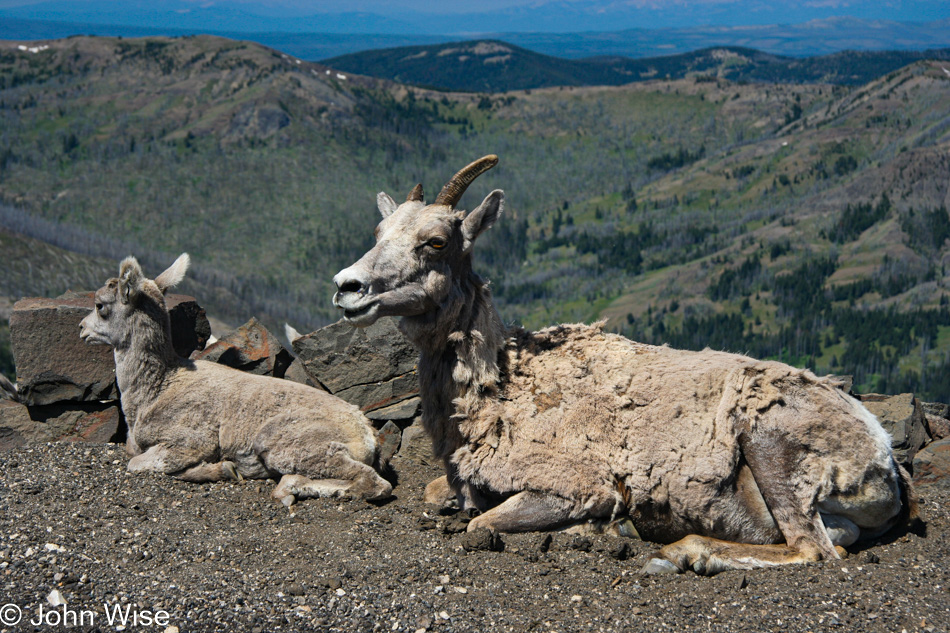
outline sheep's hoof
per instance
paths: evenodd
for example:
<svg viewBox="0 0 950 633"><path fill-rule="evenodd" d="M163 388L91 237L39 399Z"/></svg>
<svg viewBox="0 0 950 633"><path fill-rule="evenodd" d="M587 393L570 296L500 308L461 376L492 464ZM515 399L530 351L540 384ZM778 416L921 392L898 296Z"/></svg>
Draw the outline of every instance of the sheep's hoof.
<svg viewBox="0 0 950 633"><path fill-rule="evenodd" d="M296 501L296 497L292 494L284 495L280 500L283 505L288 508L294 505Z"/></svg>
<svg viewBox="0 0 950 633"><path fill-rule="evenodd" d="M681 573L681 570L674 564L666 559L658 558L653 558L641 569L641 573L645 575L654 575L676 573Z"/></svg>
<svg viewBox="0 0 950 633"><path fill-rule="evenodd" d="M230 461L223 461L221 464L222 472L228 479L240 482L244 480L243 476L238 472L236 468L234 463Z"/></svg>
<svg viewBox="0 0 950 633"><path fill-rule="evenodd" d="M606 533L622 537L631 538L638 540L642 540L632 521L628 516L611 522L605 531Z"/></svg>

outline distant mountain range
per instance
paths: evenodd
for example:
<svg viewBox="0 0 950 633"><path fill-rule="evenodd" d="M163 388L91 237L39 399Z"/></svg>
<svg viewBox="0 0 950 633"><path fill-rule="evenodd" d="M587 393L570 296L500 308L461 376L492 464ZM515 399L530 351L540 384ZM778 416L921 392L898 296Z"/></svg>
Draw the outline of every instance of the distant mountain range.
<svg viewBox="0 0 950 633"><path fill-rule="evenodd" d="M497 40L473 41L366 51L324 60L328 66L348 72L437 89L476 92L499 92L559 86L621 85L638 81L695 77L701 80L725 79L738 82L827 83L842 85L860 85L922 59L950 60L950 48L923 52L895 51L865 52L845 52L803 59L774 55L741 47L715 47L682 54L642 59L633 59L619 56L572 60L543 55Z"/></svg>
<svg viewBox="0 0 950 633"><path fill-rule="evenodd" d="M55 39L77 35L95 35L132 37L212 33L233 39L253 41L308 60L320 60L366 50L496 38L541 54L571 59L582 59L596 56L653 57L682 53L704 48L724 46L750 48L774 54L799 57L831 54L846 50L888 50L917 51L950 47L950 18L916 22L833 17L792 24L716 25L655 28L623 28L623 22L614 23L615 31L584 30L583 21L575 22L576 32L541 32L544 21L536 23L536 31L499 29L502 21L487 22L468 17L438 25L438 29L422 28L419 23L374 17L368 14L339 14L282 20L259 15L255 21L245 17L206 14L199 20L194 13L182 12L166 18L149 20L117 10L94 15L60 8L40 11L47 3L31 7L0 8L0 39L25 40ZM110 3L119 8L127 3Z"/></svg>

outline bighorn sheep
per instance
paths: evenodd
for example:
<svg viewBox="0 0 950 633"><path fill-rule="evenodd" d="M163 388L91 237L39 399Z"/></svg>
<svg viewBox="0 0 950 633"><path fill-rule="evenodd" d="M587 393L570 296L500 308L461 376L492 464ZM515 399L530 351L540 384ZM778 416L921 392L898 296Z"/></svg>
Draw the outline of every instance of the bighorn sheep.
<svg viewBox="0 0 950 633"><path fill-rule="evenodd" d="M344 493L375 500L390 496L393 487L372 468L379 454L375 432L358 408L327 393L294 382L247 374L213 362L179 359L172 346L169 315L163 297L167 290L181 281L190 262L185 253L172 266L153 281L145 278L137 261L130 257L122 262L118 278L111 279L95 293L95 309L81 321L80 335L87 343L113 346L121 402L129 427L127 450L132 457L127 466L130 472L155 471L189 481L200 482L283 475L272 495L290 504L295 497L331 496Z"/></svg>
<svg viewBox="0 0 950 633"><path fill-rule="evenodd" d="M465 167L447 183L431 206L424 203L421 184L399 206L384 192L376 198L383 218L376 229L376 245L352 266L336 274L334 303L353 326L366 326L385 315L403 316L400 328L420 350L418 371L423 402L423 421L461 506L482 511L468 527L508 531L551 530L587 521L631 520L640 536L667 544L643 570L649 572L695 570L699 574L840 557L836 547L879 535L916 511L908 475L893 461L888 434L861 404L841 391L832 380L784 364L713 351L689 352L637 343L594 326L562 325L535 332L503 327L485 282L472 271L473 242L495 223L503 209L504 192L493 190L476 209L467 214L454 208L469 183L498 162L490 155Z"/></svg>

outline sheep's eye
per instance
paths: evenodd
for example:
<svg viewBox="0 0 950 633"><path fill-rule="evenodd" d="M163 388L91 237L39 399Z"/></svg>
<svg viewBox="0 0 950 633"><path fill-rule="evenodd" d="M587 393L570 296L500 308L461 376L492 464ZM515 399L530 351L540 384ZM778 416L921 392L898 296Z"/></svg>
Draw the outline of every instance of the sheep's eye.
<svg viewBox="0 0 950 633"><path fill-rule="evenodd" d="M102 317L104 318L108 315L108 311L104 304L97 302L95 305L96 312Z"/></svg>
<svg viewBox="0 0 950 633"><path fill-rule="evenodd" d="M428 245L437 250L443 249L447 244L447 239L440 237L435 237L428 240Z"/></svg>

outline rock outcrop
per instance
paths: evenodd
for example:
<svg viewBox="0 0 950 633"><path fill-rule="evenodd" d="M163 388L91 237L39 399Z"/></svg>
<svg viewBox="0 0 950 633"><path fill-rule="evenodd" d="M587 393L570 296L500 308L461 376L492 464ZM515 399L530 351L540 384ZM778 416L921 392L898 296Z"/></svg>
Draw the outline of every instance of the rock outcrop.
<svg viewBox="0 0 950 633"><path fill-rule="evenodd" d="M10 333L17 374L17 402L0 401L0 448L54 441L83 441L96 442L125 441L126 425L118 401L113 354L109 347L87 345L79 337L79 323L94 307L94 293L69 292L56 298L25 298L15 303L10 319ZM191 296L168 295L166 299L170 314L175 351L186 356L196 349L203 348L210 335L210 326L204 311Z"/></svg>
<svg viewBox="0 0 950 633"><path fill-rule="evenodd" d="M206 360L220 363L253 374L283 378L294 358L281 344L276 336L260 323L257 319L252 317L249 321L205 348L195 350L190 357L195 360Z"/></svg>
<svg viewBox="0 0 950 633"><path fill-rule="evenodd" d="M381 426L386 421L393 421L402 428L408 426L417 414L420 404L416 365L418 353L397 328L395 319L382 319L366 329L354 328L341 321L300 337L293 342L294 349L309 376L333 394L360 407L367 416Z"/></svg>
<svg viewBox="0 0 950 633"><path fill-rule="evenodd" d="M926 420L921 403L913 394L906 393L892 396L877 394L866 394L857 396L869 410L878 418L882 425L892 436L892 446L895 457L900 463L909 469L913 467L914 455L930 441Z"/></svg>
<svg viewBox="0 0 950 633"><path fill-rule="evenodd" d="M25 298L15 303L10 320L10 333L17 374L18 399L21 403L32 406L68 401L94 402L117 399L113 353L107 346L88 346L79 339L79 323L94 307L93 293L69 292L57 298ZM169 295L166 299L170 312L176 352L186 356L196 349L203 348L210 335L210 326L204 311L191 296Z"/></svg>

